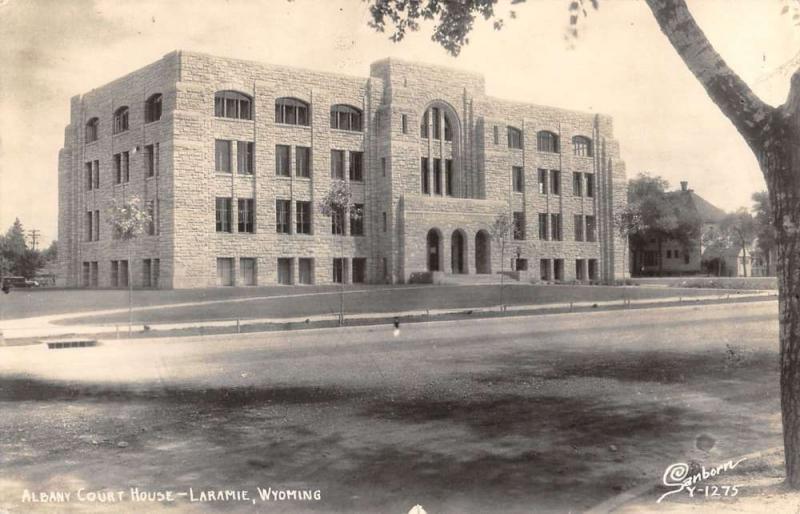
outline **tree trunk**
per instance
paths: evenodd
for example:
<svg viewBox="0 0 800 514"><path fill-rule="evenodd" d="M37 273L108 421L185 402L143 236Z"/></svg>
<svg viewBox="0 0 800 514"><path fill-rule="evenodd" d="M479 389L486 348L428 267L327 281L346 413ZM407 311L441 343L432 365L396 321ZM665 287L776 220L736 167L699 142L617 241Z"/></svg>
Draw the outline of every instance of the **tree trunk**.
<svg viewBox="0 0 800 514"><path fill-rule="evenodd" d="M775 228L778 254L776 259L779 294L780 354L781 366L780 379L786 482L792 489L800 489L800 143L800 71L792 76L789 96L785 104L777 108L764 103L728 65L714 49L691 15L684 0L646 0L662 31L667 37L675 50L706 91L712 100L732 123L756 156L766 181L772 210L772 223Z"/></svg>
<svg viewBox="0 0 800 514"><path fill-rule="evenodd" d="M658 275L659 277L663 276L663 270L662 247L662 240L660 236L659 236L657 240L658 262Z"/></svg>
<svg viewBox="0 0 800 514"><path fill-rule="evenodd" d="M742 252L743 256L742 257L743 272L745 279L748 275L747 268L747 254L746 247L742 245Z"/></svg>

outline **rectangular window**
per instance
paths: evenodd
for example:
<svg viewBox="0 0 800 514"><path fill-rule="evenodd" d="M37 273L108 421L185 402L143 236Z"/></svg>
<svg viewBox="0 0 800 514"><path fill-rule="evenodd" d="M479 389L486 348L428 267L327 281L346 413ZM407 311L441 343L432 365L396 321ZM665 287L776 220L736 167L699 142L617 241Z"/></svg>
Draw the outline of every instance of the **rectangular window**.
<svg viewBox="0 0 800 514"><path fill-rule="evenodd" d="M276 176L290 176L291 161L290 156L290 146L286 145L276 145Z"/></svg>
<svg viewBox="0 0 800 514"><path fill-rule="evenodd" d="M381 162L382 176L385 177L387 176L387 161L385 157L383 157L382 159L381 157Z"/></svg>
<svg viewBox="0 0 800 514"><path fill-rule="evenodd" d="M291 208L291 200L283 199L276 199L276 233L290 234Z"/></svg>
<svg viewBox="0 0 800 514"><path fill-rule="evenodd" d="M297 146L295 149L295 154L296 158L295 160L296 168L295 172L298 177L310 178L311 174L310 171L311 167L310 158L310 148L308 147Z"/></svg>
<svg viewBox="0 0 800 514"><path fill-rule="evenodd" d="M154 145L145 145L144 150L144 155L145 169L146 177L153 177L155 174L155 162Z"/></svg>
<svg viewBox="0 0 800 514"><path fill-rule="evenodd" d="M598 263L597 259L588 259L588 270L589 280L594 281L598 279Z"/></svg>
<svg viewBox="0 0 800 514"><path fill-rule="evenodd" d="M252 258L240 258L240 284L246 286L256 286L256 259Z"/></svg>
<svg viewBox="0 0 800 514"><path fill-rule="evenodd" d="M594 216L586 216L586 240L590 242L596 242L596 225Z"/></svg>
<svg viewBox="0 0 800 514"><path fill-rule="evenodd" d="M586 196L589 197L593 197L594 195L594 174L592 173L587 173L585 174L586 180Z"/></svg>
<svg viewBox="0 0 800 514"><path fill-rule="evenodd" d="M93 176L92 163L90 162L85 163L86 186L86 190L92 190L94 183Z"/></svg>
<svg viewBox="0 0 800 514"><path fill-rule="evenodd" d="M151 288L151 281L152 263L151 259L142 259L142 287L147 288Z"/></svg>
<svg viewBox="0 0 800 514"><path fill-rule="evenodd" d="M382 228L383 232L386 232L388 227L387 217L387 213L383 211L382 216Z"/></svg>
<svg viewBox="0 0 800 514"><path fill-rule="evenodd" d="M343 209L334 209L331 214L331 233L334 235L344 235L344 218L345 214Z"/></svg>
<svg viewBox="0 0 800 514"><path fill-rule="evenodd" d="M238 201L238 232L243 233L254 233L255 210L254 207L254 199L250 198L240 198Z"/></svg>
<svg viewBox="0 0 800 514"><path fill-rule="evenodd" d="M113 154L113 168L115 180L114 184L119 184L122 182L121 163L121 154Z"/></svg>
<svg viewBox="0 0 800 514"><path fill-rule="evenodd" d="M333 258L333 276L332 278L334 283L344 283L345 279L344 273L345 267L345 258Z"/></svg>
<svg viewBox="0 0 800 514"><path fill-rule="evenodd" d="M523 149L522 134L521 130L512 127L508 127L508 147L514 149Z"/></svg>
<svg viewBox="0 0 800 514"><path fill-rule="evenodd" d="M539 235L539 240L548 240L548 215L545 213L540 213L538 216L539 221L538 225Z"/></svg>
<svg viewBox="0 0 800 514"><path fill-rule="evenodd" d="M119 287L119 261L114 260L111 261L110 274L110 279L111 287Z"/></svg>
<svg viewBox="0 0 800 514"><path fill-rule="evenodd" d="M232 232L232 199L230 198L216 197L216 232Z"/></svg>
<svg viewBox="0 0 800 514"><path fill-rule="evenodd" d="M554 280L559 281L564 281L564 259L553 259L554 276Z"/></svg>
<svg viewBox="0 0 800 514"><path fill-rule="evenodd" d="M99 263L96 261L92 261L90 264L91 273L90 278L90 287L98 287L99 283Z"/></svg>
<svg viewBox="0 0 800 514"><path fill-rule="evenodd" d="M543 169L538 169L538 192L541 194L546 194L547 190L547 170Z"/></svg>
<svg viewBox="0 0 800 514"><path fill-rule="evenodd" d="M540 279L543 281L550 281L550 259L540 259Z"/></svg>
<svg viewBox="0 0 800 514"><path fill-rule="evenodd" d="M93 219L94 223L94 227L93 234L95 242L100 240L100 212L99 210L95 210Z"/></svg>
<svg viewBox="0 0 800 514"><path fill-rule="evenodd" d="M91 282L90 281L90 263L88 262L83 262L82 264L83 274L82 283L84 287L90 287Z"/></svg>
<svg viewBox="0 0 800 514"><path fill-rule="evenodd" d="M155 200L149 200L146 204L146 212L148 217L148 221L146 229L146 235L156 235L156 223Z"/></svg>
<svg viewBox="0 0 800 514"><path fill-rule="evenodd" d="M524 192L524 169L519 166L512 166L512 173L513 191L518 192Z"/></svg>
<svg viewBox="0 0 800 514"><path fill-rule="evenodd" d="M401 117L402 134L407 134L408 132L408 122L407 124L408 119L406 114L402 114Z"/></svg>
<svg viewBox="0 0 800 514"><path fill-rule="evenodd" d="M331 178L340 180L344 180L344 162L345 152L341 150L331 150Z"/></svg>
<svg viewBox="0 0 800 514"><path fill-rule="evenodd" d="M237 172L240 174L253 174L253 165L254 143L246 141L237 141Z"/></svg>
<svg viewBox="0 0 800 514"><path fill-rule="evenodd" d="M453 180L452 159L445 159L445 193L448 197L453 195Z"/></svg>
<svg viewBox="0 0 800 514"><path fill-rule="evenodd" d="M230 173L232 171L231 166L231 141L223 140L215 140L215 171L218 172Z"/></svg>
<svg viewBox="0 0 800 514"><path fill-rule="evenodd" d="M441 167L442 163L440 158L433 158L433 184L434 194L438 195L442 195L441 180Z"/></svg>
<svg viewBox="0 0 800 514"><path fill-rule="evenodd" d="M93 230L94 230L93 215L93 211L86 211L86 241L94 241Z"/></svg>
<svg viewBox="0 0 800 514"><path fill-rule="evenodd" d="M574 227L575 241L579 242L584 240L584 230L583 223L584 217L581 215L574 215Z"/></svg>
<svg viewBox="0 0 800 514"><path fill-rule="evenodd" d="M349 177L350 181L363 182L363 152L358 152L350 151L349 170Z"/></svg>
<svg viewBox="0 0 800 514"><path fill-rule="evenodd" d="M560 171L556 170L551 170L550 175L550 193L554 195L560 195Z"/></svg>
<svg viewBox="0 0 800 514"><path fill-rule="evenodd" d="M122 153L122 180L125 184L130 181L130 160L129 153L130 152L126 151Z"/></svg>
<svg viewBox="0 0 800 514"><path fill-rule="evenodd" d="M362 283L366 282L366 258L352 258L352 283Z"/></svg>
<svg viewBox="0 0 800 514"><path fill-rule="evenodd" d="M234 286L234 262L233 258L217 258L217 286Z"/></svg>
<svg viewBox="0 0 800 514"><path fill-rule="evenodd" d="M298 258L298 276L300 284L309 285L313 284L313 267L314 259L310 258Z"/></svg>
<svg viewBox="0 0 800 514"><path fill-rule="evenodd" d="M516 240L525 240L525 216L524 212L513 212L513 238Z"/></svg>
<svg viewBox="0 0 800 514"><path fill-rule="evenodd" d="M364 218L365 214L364 209L364 204L354 204L350 211L350 230L351 236L364 236Z"/></svg>
<svg viewBox="0 0 800 514"><path fill-rule="evenodd" d="M312 227L311 212L311 202L307 201L296 201L296 234L311 234Z"/></svg>
<svg viewBox="0 0 800 514"><path fill-rule="evenodd" d="M561 214L551 214L551 236L552 240L557 241L562 241L562 231Z"/></svg>
<svg viewBox="0 0 800 514"><path fill-rule="evenodd" d="M100 186L100 179L99 160L95 160L94 162L93 160L93 183L94 189L98 189Z"/></svg>
<svg viewBox="0 0 800 514"><path fill-rule="evenodd" d="M152 260L152 266L151 281L152 287L157 288L159 287L160 273L160 260L161 259L157 258Z"/></svg>
<svg viewBox="0 0 800 514"><path fill-rule="evenodd" d="M493 143L496 145L500 144L499 143L499 127L495 125L494 127L493 125Z"/></svg>
<svg viewBox="0 0 800 514"><path fill-rule="evenodd" d="M584 259L576 259L575 264L575 274L576 280L581 281L585 281L584 267L584 263L585 263Z"/></svg>
<svg viewBox="0 0 800 514"><path fill-rule="evenodd" d="M128 287L129 283L129 268L127 260L119 260L119 283L120 287Z"/></svg>
<svg viewBox="0 0 800 514"><path fill-rule="evenodd" d="M573 172L573 196L583 196L583 174L579 172Z"/></svg>
<svg viewBox="0 0 800 514"><path fill-rule="evenodd" d="M421 157L421 190L423 194L430 194L429 181L429 176L428 157Z"/></svg>

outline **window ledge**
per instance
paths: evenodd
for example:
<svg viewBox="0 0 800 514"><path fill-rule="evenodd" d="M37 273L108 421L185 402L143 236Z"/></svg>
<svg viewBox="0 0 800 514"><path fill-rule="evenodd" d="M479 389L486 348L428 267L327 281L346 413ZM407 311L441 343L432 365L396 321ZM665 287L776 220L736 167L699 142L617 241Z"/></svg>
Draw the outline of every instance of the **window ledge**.
<svg viewBox="0 0 800 514"><path fill-rule="evenodd" d="M344 129L334 128L330 128L331 132L333 132L345 134L362 135L364 134L364 130L354 130Z"/></svg>
<svg viewBox="0 0 800 514"><path fill-rule="evenodd" d="M159 119L147 122L144 123L145 126L151 126L151 125L160 123L162 120L162 118L159 118Z"/></svg>
<svg viewBox="0 0 800 514"><path fill-rule="evenodd" d="M274 124L276 127L283 128L291 128L310 129L311 125L294 124L284 123L275 122Z"/></svg>
<svg viewBox="0 0 800 514"><path fill-rule="evenodd" d="M241 123L254 123L254 119L231 118L227 117L219 116L214 115L213 118L217 120L220 120Z"/></svg>

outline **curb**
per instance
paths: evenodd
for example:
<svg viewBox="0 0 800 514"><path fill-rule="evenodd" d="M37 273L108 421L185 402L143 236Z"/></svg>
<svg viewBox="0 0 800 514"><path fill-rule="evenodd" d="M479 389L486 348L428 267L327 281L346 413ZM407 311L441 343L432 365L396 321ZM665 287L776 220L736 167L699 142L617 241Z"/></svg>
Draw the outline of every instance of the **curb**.
<svg viewBox="0 0 800 514"><path fill-rule="evenodd" d="M645 493L657 487L662 484L663 476L662 478L645 483L617 495L585 511L586 514L608 514L620 507L640 497ZM752 460L777 450L783 450L783 447L773 447L732 458L734 461L743 459Z"/></svg>

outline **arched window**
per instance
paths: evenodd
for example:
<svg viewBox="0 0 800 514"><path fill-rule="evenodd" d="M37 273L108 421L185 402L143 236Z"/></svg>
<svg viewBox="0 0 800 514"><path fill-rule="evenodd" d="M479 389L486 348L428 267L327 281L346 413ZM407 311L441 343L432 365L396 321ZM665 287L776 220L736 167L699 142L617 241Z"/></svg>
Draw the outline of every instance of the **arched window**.
<svg viewBox="0 0 800 514"><path fill-rule="evenodd" d="M117 134L128 130L129 126L129 110L127 106L124 106L117 109L114 114L113 133Z"/></svg>
<svg viewBox="0 0 800 514"><path fill-rule="evenodd" d="M148 123L160 120L162 113L162 96L159 92L150 96L145 103L145 123Z"/></svg>
<svg viewBox="0 0 800 514"><path fill-rule="evenodd" d="M541 131L537 133L537 150L541 152L560 153L559 142L558 136L552 132L546 131Z"/></svg>
<svg viewBox="0 0 800 514"><path fill-rule="evenodd" d="M438 107L430 107L423 115L421 121L421 138L426 139L432 136L433 139L438 140L442 138L442 118L444 119L444 137L445 141L452 141L452 129L450 120L446 113L442 116L442 109ZM430 117L430 127L427 123Z"/></svg>
<svg viewBox="0 0 800 514"><path fill-rule="evenodd" d="M215 116L234 119L252 120L252 102L251 97L242 93L235 91L220 91L215 94Z"/></svg>
<svg viewBox="0 0 800 514"><path fill-rule="evenodd" d="M282 124L309 126L309 105L303 101L293 98L284 97L276 99L275 106L275 122Z"/></svg>
<svg viewBox="0 0 800 514"><path fill-rule="evenodd" d="M514 127L507 127L508 137L508 148L523 149L523 144L522 131Z"/></svg>
<svg viewBox="0 0 800 514"><path fill-rule="evenodd" d="M353 131L362 131L362 111L354 107L342 104L340 104L331 106L330 117L330 124L331 128L335 129Z"/></svg>
<svg viewBox="0 0 800 514"><path fill-rule="evenodd" d="M98 131L99 121L97 117L93 117L86 123L85 132L85 142L88 143L96 141L98 138Z"/></svg>
<svg viewBox="0 0 800 514"><path fill-rule="evenodd" d="M592 140L587 137L578 135L580 136L574 136L572 140L573 146L573 152L575 156L592 157L593 155Z"/></svg>

